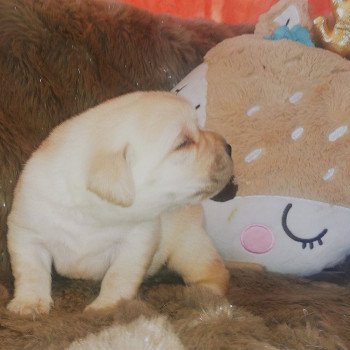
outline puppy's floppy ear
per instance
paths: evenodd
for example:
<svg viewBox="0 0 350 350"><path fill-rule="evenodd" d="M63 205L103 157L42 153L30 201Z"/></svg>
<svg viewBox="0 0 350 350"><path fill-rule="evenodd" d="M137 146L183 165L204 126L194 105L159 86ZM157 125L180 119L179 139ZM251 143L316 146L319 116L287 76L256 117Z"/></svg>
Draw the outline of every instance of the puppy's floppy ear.
<svg viewBox="0 0 350 350"><path fill-rule="evenodd" d="M133 204L135 196L134 182L133 181L131 170L126 158L127 146L124 149L117 152L105 153L104 152L98 153L93 157L88 174L87 185L88 190L95 193L101 198L119 206L128 207Z"/></svg>

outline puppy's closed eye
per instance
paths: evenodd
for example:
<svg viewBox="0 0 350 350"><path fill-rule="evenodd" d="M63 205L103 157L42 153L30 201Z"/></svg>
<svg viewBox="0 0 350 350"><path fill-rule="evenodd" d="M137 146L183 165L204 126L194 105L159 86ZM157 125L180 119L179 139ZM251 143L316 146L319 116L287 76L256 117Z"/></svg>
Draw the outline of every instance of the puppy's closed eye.
<svg viewBox="0 0 350 350"><path fill-rule="evenodd" d="M194 145L195 143L193 139L189 137L185 137L180 144L176 146L175 151L183 150L189 148L189 147Z"/></svg>

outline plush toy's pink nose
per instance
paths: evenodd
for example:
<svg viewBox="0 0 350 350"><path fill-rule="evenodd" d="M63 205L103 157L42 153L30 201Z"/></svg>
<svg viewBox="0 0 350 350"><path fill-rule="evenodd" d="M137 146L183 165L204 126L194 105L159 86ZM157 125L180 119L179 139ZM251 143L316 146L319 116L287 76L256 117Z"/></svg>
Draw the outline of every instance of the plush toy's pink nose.
<svg viewBox="0 0 350 350"><path fill-rule="evenodd" d="M241 235L241 243L244 248L251 253L260 254L266 253L272 249L274 242L274 236L272 231L267 227L263 225L259 225L255 224L256 225L251 225L245 228Z"/></svg>

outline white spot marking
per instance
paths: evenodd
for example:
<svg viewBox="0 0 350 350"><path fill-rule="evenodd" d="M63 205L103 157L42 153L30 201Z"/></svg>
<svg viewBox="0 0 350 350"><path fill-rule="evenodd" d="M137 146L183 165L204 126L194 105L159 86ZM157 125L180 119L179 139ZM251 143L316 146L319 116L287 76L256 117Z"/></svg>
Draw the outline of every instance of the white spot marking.
<svg viewBox="0 0 350 350"><path fill-rule="evenodd" d="M246 115L250 117L251 116L255 113L259 111L260 111L261 107L260 109L260 106L257 105L252 107L246 112Z"/></svg>
<svg viewBox="0 0 350 350"><path fill-rule="evenodd" d="M289 102L294 104L298 102L303 96L303 92L297 92L295 93L289 97Z"/></svg>
<svg viewBox="0 0 350 350"><path fill-rule="evenodd" d="M292 132L291 137L294 141L300 138L302 135L304 131L304 128L303 127L299 127L297 128Z"/></svg>
<svg viewBox="0 0 350 350"><path fill-rule="evenodd" d="M328 137L329 141L333 142L337 140L337 139L341 137L347 132L348 128L348 126L342 126L336 129L332 132L330 133Z"/></svg>
<svg viewBox="0 0 350 350"><path fill-rule="evenodd" d="M257 148L259 149L256 149L249 153L245 158L245 162L249 163L257 159L262 153L262 149L261 148Z"/></svg>
<svg viewBox="0 0 350 350"><path fill-rule="evenodd" d="M333 176L335 172L335 169L334 168L330 168L330 170L329 168L325 174L324 173L323 180L325 181L329 181Z"/></svg>

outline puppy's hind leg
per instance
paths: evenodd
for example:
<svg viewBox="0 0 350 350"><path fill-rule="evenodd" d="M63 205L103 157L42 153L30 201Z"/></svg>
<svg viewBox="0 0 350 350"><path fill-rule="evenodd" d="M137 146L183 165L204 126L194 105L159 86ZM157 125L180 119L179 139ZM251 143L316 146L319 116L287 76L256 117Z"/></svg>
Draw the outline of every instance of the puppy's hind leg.
<svg viewBox="0 0 350 350"><path fill-rule="evenodd" d="M41 244L36 242L31 239L27 239L26 234L19 234L13 237L10 230L9 239L9 249L13 274L15 279L15 286L14 299L9 303L7 307L9 311L22 315L30 315L34 316L38 314L48 313L52 305L51 292L51 269L52 259L50 254Z"/></svg>
<svg viewBox="0 0 350 350"><path fill-rule="evenodd" d="M163 221L164 239L167 240L167 248L169 252L168 263L168 267L181 275L186 283L191 284L196 284L207 287L216 294L221 295L225 295L228 290L230 276L228 271L225 267L223 262L206 232L203 226L202 209L200 206L193 206L181 210L175 213L166 215Z"/></svg>

